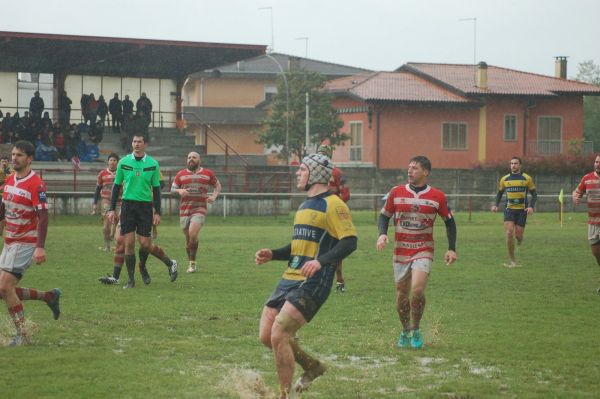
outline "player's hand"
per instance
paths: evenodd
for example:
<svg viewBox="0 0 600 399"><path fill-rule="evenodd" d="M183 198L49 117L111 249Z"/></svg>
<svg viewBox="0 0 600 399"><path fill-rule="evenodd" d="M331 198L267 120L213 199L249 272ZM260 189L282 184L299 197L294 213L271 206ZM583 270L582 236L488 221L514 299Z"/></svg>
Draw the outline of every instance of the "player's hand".
<svg viewBox="0 0 600 399"><path fill-rule="evenodd" d="M95 204L92 205L91 215L95 215L97 210L97 205Z"/></svg>
<svg viewBox="0 0 600 399"><path fill-rule="evenodd" d="M534 209L532 207L528 207L527 209L526 207L526 211L528 215L532 215L534 213Z"/></svg>
<svg viewBox="0 0 600 399"><path fill-rule="evenodd" d="M272 250L268 249L259 249L255 254L255 262L258 266L259 265L263 264L272 260L272 256L273 256Z"/></svg>
<svg viewBox="0 0 600 399"><path fill-rule="evenodd" d="M154 213L153 218L153 226L158 226L160 224L161 220L160 214L156 213Z"/></svg>
<svg viewBox="0 0 600 399"><path fill-rule="evenodd" d="M319 261L317 259L306 262L301 269L303 275L308 278L312 277L313 275L319 271L322 267Z"/></svg>
<svg viewBox="0 0 600 399"><path fill-rule="evenodd" d="M214 203L216 201L216 197L210 196L208 196L207 199L207 203Z"/></svg>
<svg viewBox="0 0 600 399"><path fill-rule="evenodd" d="M376 249L379 250L383 250L387 244L388 242L388 236L384 234L383 234L379 236L379 237L376 244Z"/></svg>
<svg viewBox="0 0 600 399"><path fill-rule="evenodd" d="M498 207L494 205L494 206L491 207L491 212L497 212L498 208Z"/></svg>
<svg viewBox="0 0 600 399"><path fill-rule="evenodd" d="M36 264L40 264L46 261L46 257L45 250L44 248L36 247L33 254L33 259Z"/></svg>
<svg viewBox="0 0 600 399"><path fill-rule="evenodd" d="M456 261L457 257L457 255L455 251L449 250L445 253L444 259L446 263L446 265L450 265L454 263Z"/></svg>
<svg viewBox="0 0 600 399"><path fill-rule="evenodd" d="M116 218L115 211L113 211L109 210L106 214L106 216L111 223L116 223Z"/></svg>
<svg viewBox="0 0 600 399"><path fill-rule="evenodd" d="M572 198L575 205L579 205L581 202L581 200L582 196L576 191L575 190L572 194Z"/></svg>
<svg viewBox="0 0 600 399"><path fill-rule="evenodd" d="M189 191L186 189L178 189L176 190L178 194L182 197L187 195L188 193L189 195Z"/></svg>

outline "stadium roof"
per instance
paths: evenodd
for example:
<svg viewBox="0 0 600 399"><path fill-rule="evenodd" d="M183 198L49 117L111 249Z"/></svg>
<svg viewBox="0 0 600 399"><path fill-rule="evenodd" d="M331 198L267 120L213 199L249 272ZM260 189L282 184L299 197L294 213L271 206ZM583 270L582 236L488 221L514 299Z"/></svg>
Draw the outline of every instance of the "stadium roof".
<svg viewBox="0 0 600 399"><path fill-rule="evenodd" d="M212 43L105 37L81 36L31 33L0 32L0 71L9 72L30 72L114 76L132 76L139 77L181 79L196 71L210 68L263 54L267 51L265 45Z"/></svg>

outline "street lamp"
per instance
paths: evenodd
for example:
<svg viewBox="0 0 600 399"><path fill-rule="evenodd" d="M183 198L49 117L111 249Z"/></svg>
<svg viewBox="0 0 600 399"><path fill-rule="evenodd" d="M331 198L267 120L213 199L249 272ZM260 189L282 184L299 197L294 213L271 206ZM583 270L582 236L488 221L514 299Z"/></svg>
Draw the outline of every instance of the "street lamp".
<svg viewBox="0 0 600 399"><path fill-rule="evenodd" d="M267 53L265 56L275 63L278 67L283 78L286 91L286 138L285 145L286 161L286 165L289 165L289 88L288 81L286 75L282 66L276 58Z"/></svg>

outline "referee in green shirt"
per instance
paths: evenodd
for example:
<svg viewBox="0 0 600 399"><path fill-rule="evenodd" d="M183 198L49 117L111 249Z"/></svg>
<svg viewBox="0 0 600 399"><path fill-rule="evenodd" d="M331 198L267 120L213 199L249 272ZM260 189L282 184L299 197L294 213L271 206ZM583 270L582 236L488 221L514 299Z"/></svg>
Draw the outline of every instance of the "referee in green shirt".
<svg viewBox="0 0 600 399"><path fill-rule="evenodd" d="M107 215L112 222L115 218L115 212L118 196L123 185L123 191L120 218L120 233L124 242L125 263L128 271L128 283L124 288L135 288L135 234L137 234L140 245L140 257L149 253L162 253L161 259L167 266L172 283L177 277L177 262L165 256L162 250L152 243L151 236L152 226L160 224L161 205L160 176L159 163L144 152L147 145L145 137L139 134L134 134L132 142L133 152L120 160L118 164L111 197L110 209ZM150 284L150 277L145 267L140 269L144 283Z"/></svg>

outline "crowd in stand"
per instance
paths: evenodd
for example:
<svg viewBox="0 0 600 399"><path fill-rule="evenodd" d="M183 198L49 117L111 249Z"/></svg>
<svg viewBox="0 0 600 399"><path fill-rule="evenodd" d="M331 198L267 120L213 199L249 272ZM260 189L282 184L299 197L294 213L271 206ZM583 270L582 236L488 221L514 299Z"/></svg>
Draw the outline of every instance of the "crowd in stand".
<svg viewBox="0 0 600 399"><path fill-rule="evenodd" d="M105 125L110 122L112 131L121 135L121 144L124 151L130 151L130 138L134 132L141 132L147 136L152 113L152 103L143 92L136 103L136 110L134 114L134 105L127 94L122 102L116 92L108 105L102 94L96 99L93 93L89 94L83 94L80 101L83 119L80 123L71 123L70 118L72 101L64 90L58 100L58 120L53 122L48 111L44 112L45 103L37 90L30 102L29 111L25 111L22 117L18 111L13 114L0 111L0 143L10 144L20 140L30 141L36 148L35 159L41 161L73 160L90 161L98 158L99 154L98 144L102 141Z"/></svg>

